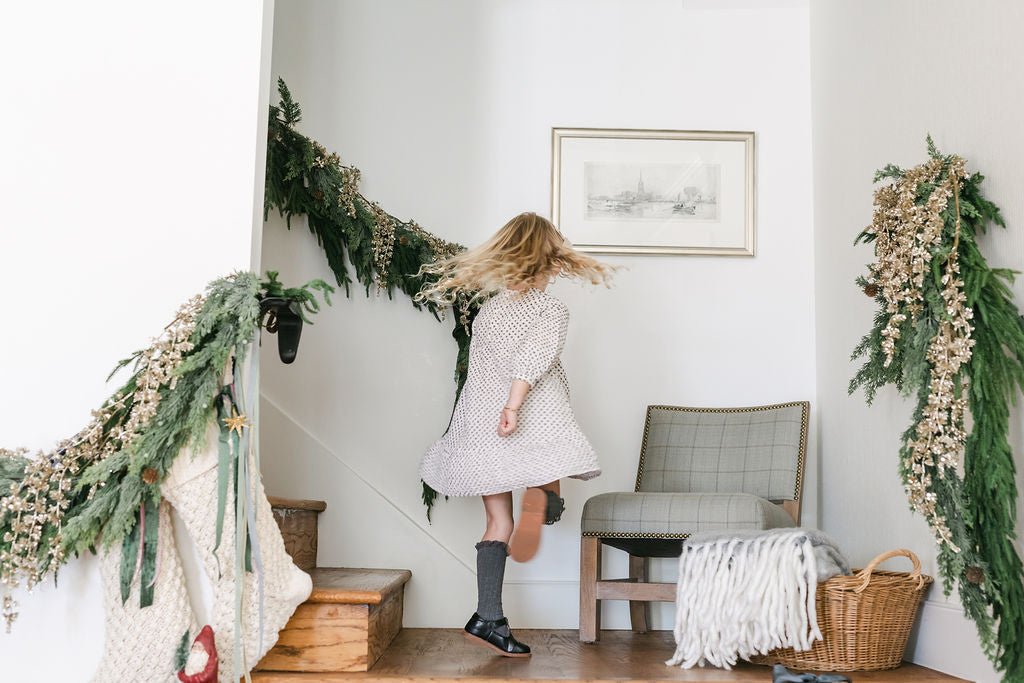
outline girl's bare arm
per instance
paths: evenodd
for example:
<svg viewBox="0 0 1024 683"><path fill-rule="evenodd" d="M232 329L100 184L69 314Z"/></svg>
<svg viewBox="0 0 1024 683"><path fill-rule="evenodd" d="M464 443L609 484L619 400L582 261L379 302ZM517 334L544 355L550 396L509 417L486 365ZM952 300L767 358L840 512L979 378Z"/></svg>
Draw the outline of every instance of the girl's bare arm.
<svg viewBox="0 0 1024 683"><path fill-rule="evenodd" d="M498 428L499 435L503 436L507 436L513 433L517 427L517 413L531 387L529 383L520 379L514 379L511 385L508 398L501 412Z"/></svg>

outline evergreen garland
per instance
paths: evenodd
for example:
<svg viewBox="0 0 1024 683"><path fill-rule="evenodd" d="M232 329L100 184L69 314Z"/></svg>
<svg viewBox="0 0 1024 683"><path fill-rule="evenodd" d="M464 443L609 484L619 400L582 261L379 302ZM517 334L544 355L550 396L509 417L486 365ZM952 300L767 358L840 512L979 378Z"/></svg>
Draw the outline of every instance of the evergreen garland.
<svg viewBox="0 0 1024 683"><path fill-rule="evenodd" d="M159 486L174 460L185 446L202 447L214 410L214 402L222 392L224 370L232 353L238 365L244 361L254 337L259 310L259 278L253 273L239 273L234 276L212 282L190 337L191 348L174 371L173 383L161 388L162 396L155 413L133 445L88 466L77 482L76 493L89 491L88 499L75 509L63 532L63 545L69 551L80 552L93 546L99 538L107 549L121 542L136 524L139 507L144 501L160 502ZM144 353L140 352L122 363L137 363Z"/></svg>
<svg viewBox="0 0 1024 683"><path fill-rule="evenodd" d="M876 191L874 222L858 236L857 242L874 243L878 260L857 283L881 305L873 326L853 352L853 359L867 358L850 383L849 393L863 387L869 405L880 387L890 384L918 399L911 425L902 436L900 471L913 509L925 515L940 547L938 560L947 596L956 584L966 614L976 623L982 648L1008 682L1024 682L1024 571L1014 543L1017 494L1014 462L1008 439L1009 409L1024 386L1024 321L1012 299L1013 271L991 268L978 248L977 236L985 232L989 223L1006 227L998 208L981 194L982 174L967 174L961 157L940 154L928 137L929 162L908 171L890 164L876 173L875 181L892 181ZM974 422L968 434L963 413L968 412Z"/></svg>
<svg viewBox="0 0 1024 683"><path fill-rule="evenodd" d="M152 603L151 581L155 567L157 516L161 484L175 459L188 447L201 447L211 422L222 417L224 405L237 408L232 379L224 380L229 359L237 370L249 351L257 329L261 296L282 296L309 314L317 311L316 290L326 298L333 289L321 281L313 281L299 288L284 289L272 273L264 283L253 273L242 272L211 282L204 297L194 297L183 305L173 321L151 345L119 363L113 372L132 365L131 377L95 412L89 426L51 451L28 458L23 450L0 449L0 584L4 586L3 611L9 629L17 615L10 590L23 582L30 589L49 573L55 573L71 554L123 544L126 558L144 555L141 606ZM122 561L122 597L126 600L137 562ZM239 433L246 424L237 411L231 416ZM219 498L226 496L227 477L219 478ZM222 522L224 505L218 505L218 530ZM145 534L140 533L140 516L146 519ZM236 447L231 457L242 455Z"/></svg>
<svg viewBox="0 0 1024 683"><path fill-rule="evenodd" d="M12 487L23 479L25 470L30 461L24 456L25 450L12 451L7 449L0 449L0 492L9 491Z"/></svg>
<svg viewBox="0 0 1024 683"><path fill-rule="evenodd" d="M439 321L445 312L434 302L419 303L413 298L433 276L420 274L420 266L454 255L465 248L460 245L444 241L429 233L413 221L402 221L359 193L360 171L353 166L343 166L337 153L329 153L322 145L297 131L295 127L301 120L301 107L293 100L284 80L278 79L279 105L270 107L264 217L274 208L284 216L290 230L292 216L306 216L308 226L322 248L338 283L349 296L352 277L345 262L346 254L355 271L355 277L369 295L372 287L386 291L391 298L396 287L407 295L418 310L425 306ZM464 296L455 303L458 310L452 334L458 346L455 370L456 397L461 390L466 378L471 327L477 308ZM438 493L424 482L422 496L428 515Z"/></svg>

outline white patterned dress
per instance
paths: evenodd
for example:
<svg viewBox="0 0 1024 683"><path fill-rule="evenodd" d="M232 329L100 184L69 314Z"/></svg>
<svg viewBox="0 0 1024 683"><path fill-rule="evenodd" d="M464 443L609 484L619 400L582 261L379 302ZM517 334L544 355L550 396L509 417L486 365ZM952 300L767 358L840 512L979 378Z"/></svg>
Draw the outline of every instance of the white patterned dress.
<svg viewBox="0 0 1024 683"><path fill-rule="evenodd" d="M451 496L487 495L545 484L566 477L589 479L601 474L595 452L577 424L570 403L568 382L559 358L566 337L569 315L566 304L541 290L533 289L520 293L503 290L483 304L474 321L467 379L456 405L449 430L423 456L419 476L438 492ZM504 438L497 433L499 418L513 379L522 379L532 386L519 410L517 430Z"/></svg>

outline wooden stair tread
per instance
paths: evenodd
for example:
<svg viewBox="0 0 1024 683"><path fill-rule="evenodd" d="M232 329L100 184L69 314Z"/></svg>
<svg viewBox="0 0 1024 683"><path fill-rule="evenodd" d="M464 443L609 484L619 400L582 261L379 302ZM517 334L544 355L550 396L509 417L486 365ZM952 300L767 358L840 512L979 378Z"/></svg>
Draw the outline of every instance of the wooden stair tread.
<svg viewBox="0 0 1024 683"><path fill-rule="evenodd" d="M401 630L404 600L404 587L412 574L407 570L350 568L316 568L309 572L313 581L313 590L309 600L298 606L279 636L278 642L257 665L260 670L291 672L365 672L377 661Z"/></svg>
<svg viewBox="0 0 1024 683"><path fill-rule="evenodd" d="M381 604L389 595L402 588L412 575L409 570L354 568L330 568L323 567L314 569L310 572L313 584L313 591L307 603L359 604L374 605Z"/></svg>
<svg viewBox="0 0 1024 683"><path fill-rule="evenodd" d="M294 499L272 496L267 496L270 503L273 508L283 508L303 510L310 510L316 512L323 512L327 506L326 501L299 499Z"/></svg>

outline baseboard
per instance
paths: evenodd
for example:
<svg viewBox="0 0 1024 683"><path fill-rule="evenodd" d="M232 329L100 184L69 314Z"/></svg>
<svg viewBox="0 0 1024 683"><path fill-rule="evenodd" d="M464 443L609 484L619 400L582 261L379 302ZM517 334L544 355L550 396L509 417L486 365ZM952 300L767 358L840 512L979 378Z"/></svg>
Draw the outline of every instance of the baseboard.
<svg viewBox="0 0 1024 683"><path fill-rule="evenodd" d="M1002 678L984 655L979 644L975 624L965 617L959 605L939 598L926 600L923 605L921 615L908 643L907 659L917 664L952 675L981 683L998 683Z"/></svg>

